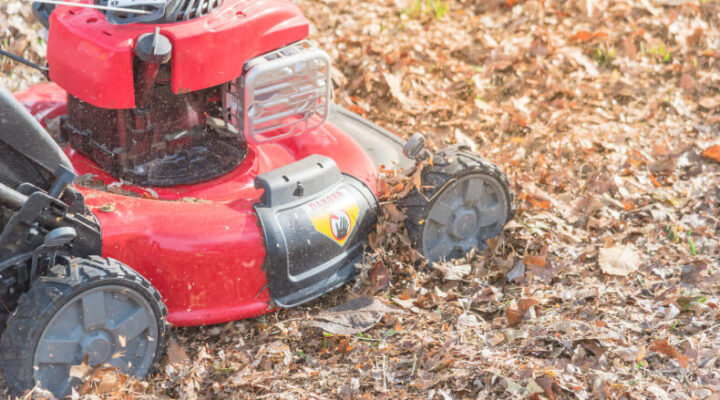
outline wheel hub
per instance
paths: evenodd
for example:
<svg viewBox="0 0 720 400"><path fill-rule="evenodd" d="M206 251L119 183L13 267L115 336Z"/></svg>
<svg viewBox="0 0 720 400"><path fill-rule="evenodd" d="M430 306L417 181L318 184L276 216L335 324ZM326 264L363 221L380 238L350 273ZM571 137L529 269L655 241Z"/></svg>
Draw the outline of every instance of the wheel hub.
<svg viewBox="0 0 720 400"><path fill-rule="evenodd" d="M472 207L465 205L459 208L455 213L454 221L451 225L450 233L457 239L464 239L472 235L476 231L478 220L475 209Z"/></svg>
<svg viewBox="0 0 720 400"><path fill-rule="evenodd" d="M501 183L496 179L488 175L478 174L469 174L458 179L444 189L437 198L428 212L423 235L423 251L430 260L437 261L444 259L461 257L473 248L484 249L488 239L498 235L504 224L510 206L506 201Z"/></svg>
<svg viewBox="0 0 720 400"><path fill-rule="evenodd" d="M143 376L151 369L157 346L158 328L155 323L157 319L149 302L139 293L124 286L112 285L103 285L83 292L75 296L58 310L46 326L36 348L33 367L35 380L54 393L67 394L72 382L62 377L62 373L68 373L73 366L78 365L86 358L90 366L95 367L107 364L126 374Z"/></svg>
<svg viewBox="0 0 720 400"><path fill-rule="evenodd" d="M88 332L80 342L81 349L81 353L83 360L87 355L89 364L94 367L106 363L112 355L112 340L110 334L103 330Z"/></svg>

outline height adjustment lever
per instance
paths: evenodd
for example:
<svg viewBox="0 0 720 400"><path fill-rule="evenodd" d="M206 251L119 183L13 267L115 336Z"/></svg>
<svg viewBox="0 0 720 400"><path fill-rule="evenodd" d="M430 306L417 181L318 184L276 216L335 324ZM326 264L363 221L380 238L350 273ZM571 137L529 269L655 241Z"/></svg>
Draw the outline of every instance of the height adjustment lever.
<svg viewBox="0 0 720 400"><path fill-rule="evenodd" d="M68 169L63 166L59 166L55 172L56 179L48 193L51 197L58 198L60 197L68 186L72 184L77 176L74 171Z"/></svg>

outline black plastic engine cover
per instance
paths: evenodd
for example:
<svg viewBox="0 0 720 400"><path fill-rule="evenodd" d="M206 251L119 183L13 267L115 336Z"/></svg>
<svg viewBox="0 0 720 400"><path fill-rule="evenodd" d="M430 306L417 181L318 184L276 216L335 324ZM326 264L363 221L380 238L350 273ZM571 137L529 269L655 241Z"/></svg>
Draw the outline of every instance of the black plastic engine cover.
<svg viewBox="0 0 720 400"><path fill-rule="evenodd" d="M269 292L274 302L280 307L291 307L314 299L344 284L356 275L355 264L361 260L364 242L377 220L378 203L371 190L358 180L350 176L342 174L333 160L324 156L314 155L259 176L255 179L255 186L264 189L263 197L255 208L263 229L267 252L264 268L267 276Z"/></svg>

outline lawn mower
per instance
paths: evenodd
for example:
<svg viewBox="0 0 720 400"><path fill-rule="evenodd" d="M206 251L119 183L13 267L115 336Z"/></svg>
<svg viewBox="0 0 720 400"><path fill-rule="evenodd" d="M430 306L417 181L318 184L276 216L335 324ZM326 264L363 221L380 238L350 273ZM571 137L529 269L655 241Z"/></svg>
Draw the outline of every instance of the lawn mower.
<svg viewBox="0 0 720 400"><path fill-rule="evenodd" d="M332 102L330 57L308 38L309 24L296 5L284 0L78 0L79 5L35 4L36 14L48 28L47 67L38 67L52 80L14 95L0 90L0 320L5 327L0 342L0 365L7 387L17 395L37 385L62 398L78 381L71 367L108 365L139 378L149 375L163 355L169 325L193 326L228 322L306 303L352 280L380 214L377 182L381 168L413 172L420 160L432 159L422 170L422 189L412 189L397 205L408 215L405 225L418 252L431 261L459 258L497 236L513 213L513 197L507 178L498 168L458 145L430 154L420 133L406 141Z"/></svg>

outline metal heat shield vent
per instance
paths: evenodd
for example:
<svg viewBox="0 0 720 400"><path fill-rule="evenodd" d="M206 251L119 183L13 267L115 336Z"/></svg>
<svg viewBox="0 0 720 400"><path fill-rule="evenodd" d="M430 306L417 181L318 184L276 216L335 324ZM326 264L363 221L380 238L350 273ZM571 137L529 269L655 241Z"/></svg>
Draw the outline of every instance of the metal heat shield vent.
<svg viewBox="0 0 720 400"><path fill-rule="evenodd" d="M247 62L244 76L230 84L225 97L226 107L231 123L243 131L249 142L259 143L286 138L317 128L327 119L330 111L331 98L330 61L329 56L312 42L304 40L255 58Z"/></svg>

